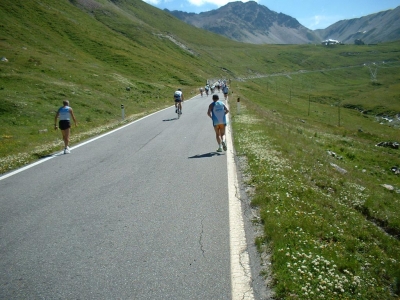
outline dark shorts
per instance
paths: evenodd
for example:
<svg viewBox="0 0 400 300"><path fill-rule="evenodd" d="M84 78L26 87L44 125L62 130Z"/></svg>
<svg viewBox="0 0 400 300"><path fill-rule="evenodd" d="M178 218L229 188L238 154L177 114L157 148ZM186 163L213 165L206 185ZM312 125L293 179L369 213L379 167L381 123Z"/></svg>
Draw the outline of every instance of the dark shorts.
<svg viewBox="0 0 400 300"><path fill-rule="evenodd" d="M175 98L175 102L178 103L182 102L182 100L176 99Z"/></svg>
<svg viewBox="0 0 400 300"><path fill-rule="evenodd" d="M70 122L69 120L60 120L59 122L59 126L60 130L65 130L70 128L71 127Z"/></svg>

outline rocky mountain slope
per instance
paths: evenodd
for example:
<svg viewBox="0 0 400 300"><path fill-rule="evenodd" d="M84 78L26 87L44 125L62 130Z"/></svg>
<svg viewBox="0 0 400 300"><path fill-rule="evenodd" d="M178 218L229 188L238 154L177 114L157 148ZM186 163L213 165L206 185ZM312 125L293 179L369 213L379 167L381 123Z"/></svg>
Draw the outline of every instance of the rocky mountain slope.
<svg viewBox="0 0 400 300"><path fill-rule="evenodd" d="M396 9L384 11L359 18L339 21L323 30L316 30L315 33L322 39L327 39L329 38L337 40L347 44L352 44L356 39L360 39L368 44L400 40L400 5Z"/></svg>
<svg viewBox="0 0 400 300"><path fill-rule="evenodd" d="M216 10L205 12L199 14L180 12L182 11L168 11L176 17L193 26L220 34L237 41L256 44L301 44L313 42L319 42L319 37L310 30L303 26L295 19L287 15L269 10L268 8L253 1L245 3L239 1L229 3Z"/></svg>
<svg viewBox="0 0 400 300"><path fill-rule="evenodd" d="M400 39L400 6L395 9L381 12L356 19L346 20L340 21L322 30L311 30L303 26L294 18L287 15L269 10L268 8L253 1L244 3L239 1L237 2L231 2L215 10L204 12L199 14L165 10L181 20L196 27L204 29L227 37L234 40L247 43L260 44L296 44L319 43L327 39L335 39L348 44L353 44L356 39L360 39L367 43L375 43L391 41Z"/></svg>

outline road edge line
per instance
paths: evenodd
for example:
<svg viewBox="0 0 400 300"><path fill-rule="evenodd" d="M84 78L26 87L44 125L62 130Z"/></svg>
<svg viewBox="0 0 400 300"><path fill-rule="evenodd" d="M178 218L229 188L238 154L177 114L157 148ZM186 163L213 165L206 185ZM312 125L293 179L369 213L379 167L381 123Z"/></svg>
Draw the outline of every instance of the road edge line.
<svg viewBox="0 0 400 300"><path fill-rule="evenodd" d="M72 150L78 148L110 134L111 134L122 129L151 116L160 112L168 109L174 106L174 105L167 107L158 111L151 113L136 120L134 120L126 124L99 135L91 138L89 140L79 143L76 145L72 147L69 148ZM63 153L63 151L49 155L48 157L42 158L37 161L33 162L9 172L8 173L0 174L0 181L10 177L24 171L49 160L54 158ZM187 100L188 101L192 99Z"/></svg>
<svg viewBox="0 0 400 300"><path fill-rule="evenodd" d="M231 272L232 300L247 299L254 299L254 294L252 284L252 278L250 266L250 261L245 234L243 217L240 198L240 194L236 170L235 158L232 139L232 133L228 125L226 128L226 142L228 146L227 157L228 186L229 194L229 216L230 238L230 250ZM229 117L227 115L227 121L229 121Z"/></svg>

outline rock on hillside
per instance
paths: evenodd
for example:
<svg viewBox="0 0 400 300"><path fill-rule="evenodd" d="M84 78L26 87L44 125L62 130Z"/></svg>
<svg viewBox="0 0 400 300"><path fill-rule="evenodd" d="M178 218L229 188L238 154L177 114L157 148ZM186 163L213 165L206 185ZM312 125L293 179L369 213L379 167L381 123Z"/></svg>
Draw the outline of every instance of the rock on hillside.
<svg viewBox="0 0 400 300"><path fill-rule="evenodd" d="M256 44L299 44L320 42L320 39L310 30L303 26L295 19L287 15L269 10L268 8L253 1L243 3L239 1L237 2L231 2L223 6L218 9L198 14L179 11L167 11L183 21L196 27L204 29L227 37L237 41Z"/></svg>

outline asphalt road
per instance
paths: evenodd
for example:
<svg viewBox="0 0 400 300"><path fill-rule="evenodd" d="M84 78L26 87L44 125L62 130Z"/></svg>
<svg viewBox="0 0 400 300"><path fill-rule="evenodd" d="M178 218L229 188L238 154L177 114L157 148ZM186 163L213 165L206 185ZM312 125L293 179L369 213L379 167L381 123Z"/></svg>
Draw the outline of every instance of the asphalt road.
<svg viewBox="0 0 400 300"><path fill-rule="evenodd" d="M48 160L9 177L0 180L0 299L232 299L227 167L227 152L216 153L217 146L211 121L205 114L212 97L197 97L183 103L183 116L178 121L172 107L151 115L112 133L90 142L74 146L68 155L58 154Z"/></svg>

